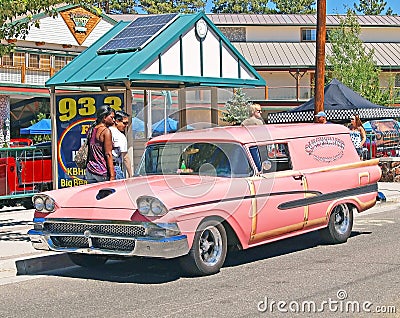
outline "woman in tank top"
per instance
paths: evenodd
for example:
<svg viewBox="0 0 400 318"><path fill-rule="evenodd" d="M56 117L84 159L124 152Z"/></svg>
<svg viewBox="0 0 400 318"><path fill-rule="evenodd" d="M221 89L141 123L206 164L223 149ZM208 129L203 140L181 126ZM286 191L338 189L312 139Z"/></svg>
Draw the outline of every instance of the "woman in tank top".
<svg viewBox="0 0 400 318"><path fill-rule="evenodd" d="M362 125L362 123L358 115L354 115L351 117L350 134L351 138L355 148L356 148L357 152L361 159L362 159L362 152L363 146L366 140L366 133Z"/></svg>
<svg viewBox="0 0 400 318"><path fill-rule="evenodd" d="M115 173L113 164L112 151L113 146L112 141L112 137L110 129L108 128L114 124L114 111L110 106L106 105L98 108L97 113L97 119L90 129L88 134L89 142L89 146L88 163L86 169L86 178L88 183L92 183L110 180L115 180Z"/></svg>

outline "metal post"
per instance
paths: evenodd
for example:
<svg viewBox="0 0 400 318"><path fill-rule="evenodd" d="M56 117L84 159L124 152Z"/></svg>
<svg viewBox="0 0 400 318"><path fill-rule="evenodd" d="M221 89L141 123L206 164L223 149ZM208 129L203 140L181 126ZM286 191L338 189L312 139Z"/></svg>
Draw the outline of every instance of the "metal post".
<svg viewBox="0 0 400 318"><path fill-rule="evenodd" d="M10 96L6 95L2 95L1 97L0 95L0 147L8 147L10 143ZM8 128L7 125L7 121L8 123Z"/></svg>

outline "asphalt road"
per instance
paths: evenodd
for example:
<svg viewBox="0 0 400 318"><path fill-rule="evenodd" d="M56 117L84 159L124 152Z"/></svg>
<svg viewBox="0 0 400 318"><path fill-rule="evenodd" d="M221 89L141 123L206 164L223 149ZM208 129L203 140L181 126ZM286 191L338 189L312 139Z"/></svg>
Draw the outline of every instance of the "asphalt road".
<svg viewBox="0 0 400 318"><path fill-rule="evenodd" d="M186 277L180 270L176 260L133 260L122 262L110 262L98 269L91 270L77 267L49 272L44 275L28 275L22 280L0 285L1 302L0 317L212 317L291 317L295 316L314 317L400 317L400 211L397 204L386 204L356 217L353 233L346 244L334 245L324 245L316 232L241 252L231 253L219 274L206 277Z"/></svg>

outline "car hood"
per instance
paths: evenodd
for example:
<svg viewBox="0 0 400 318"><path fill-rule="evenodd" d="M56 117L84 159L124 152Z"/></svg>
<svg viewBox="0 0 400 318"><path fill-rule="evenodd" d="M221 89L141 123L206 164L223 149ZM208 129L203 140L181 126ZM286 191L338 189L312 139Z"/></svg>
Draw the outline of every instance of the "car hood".
<svg viewBox="0 0 400 318"><path fill-rule="evenodd" d="M161 200L168 209L189 207L197 203L216 202L229 199L242 197L249 194L249 185L245 178L226 178L206 176L178 175L155 175L151 176L143 176L120 180L104 182L75 187L56 190L45 192L55 200L58 207L63 208L93 208L116 209L136 209L136 199L141 196L152 196Z"/></svg>

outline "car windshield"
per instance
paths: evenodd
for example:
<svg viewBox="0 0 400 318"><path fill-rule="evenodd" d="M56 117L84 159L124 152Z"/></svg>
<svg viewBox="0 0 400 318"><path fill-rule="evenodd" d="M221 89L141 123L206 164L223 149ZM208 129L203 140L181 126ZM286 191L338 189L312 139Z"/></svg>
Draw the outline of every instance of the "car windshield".
<svg viewBox="0 0 400 318"><path fill-rule="evenodd" d="M242 146L238 144L224 143L208 143L204 142L198 143L180 143L171 142L160 144L152 144L147 147L142 158L137 174L141 175L158 174L193 174L210 175L222 177L247 177L253 175L253 170L250 165L246 154Z"/></svg>

